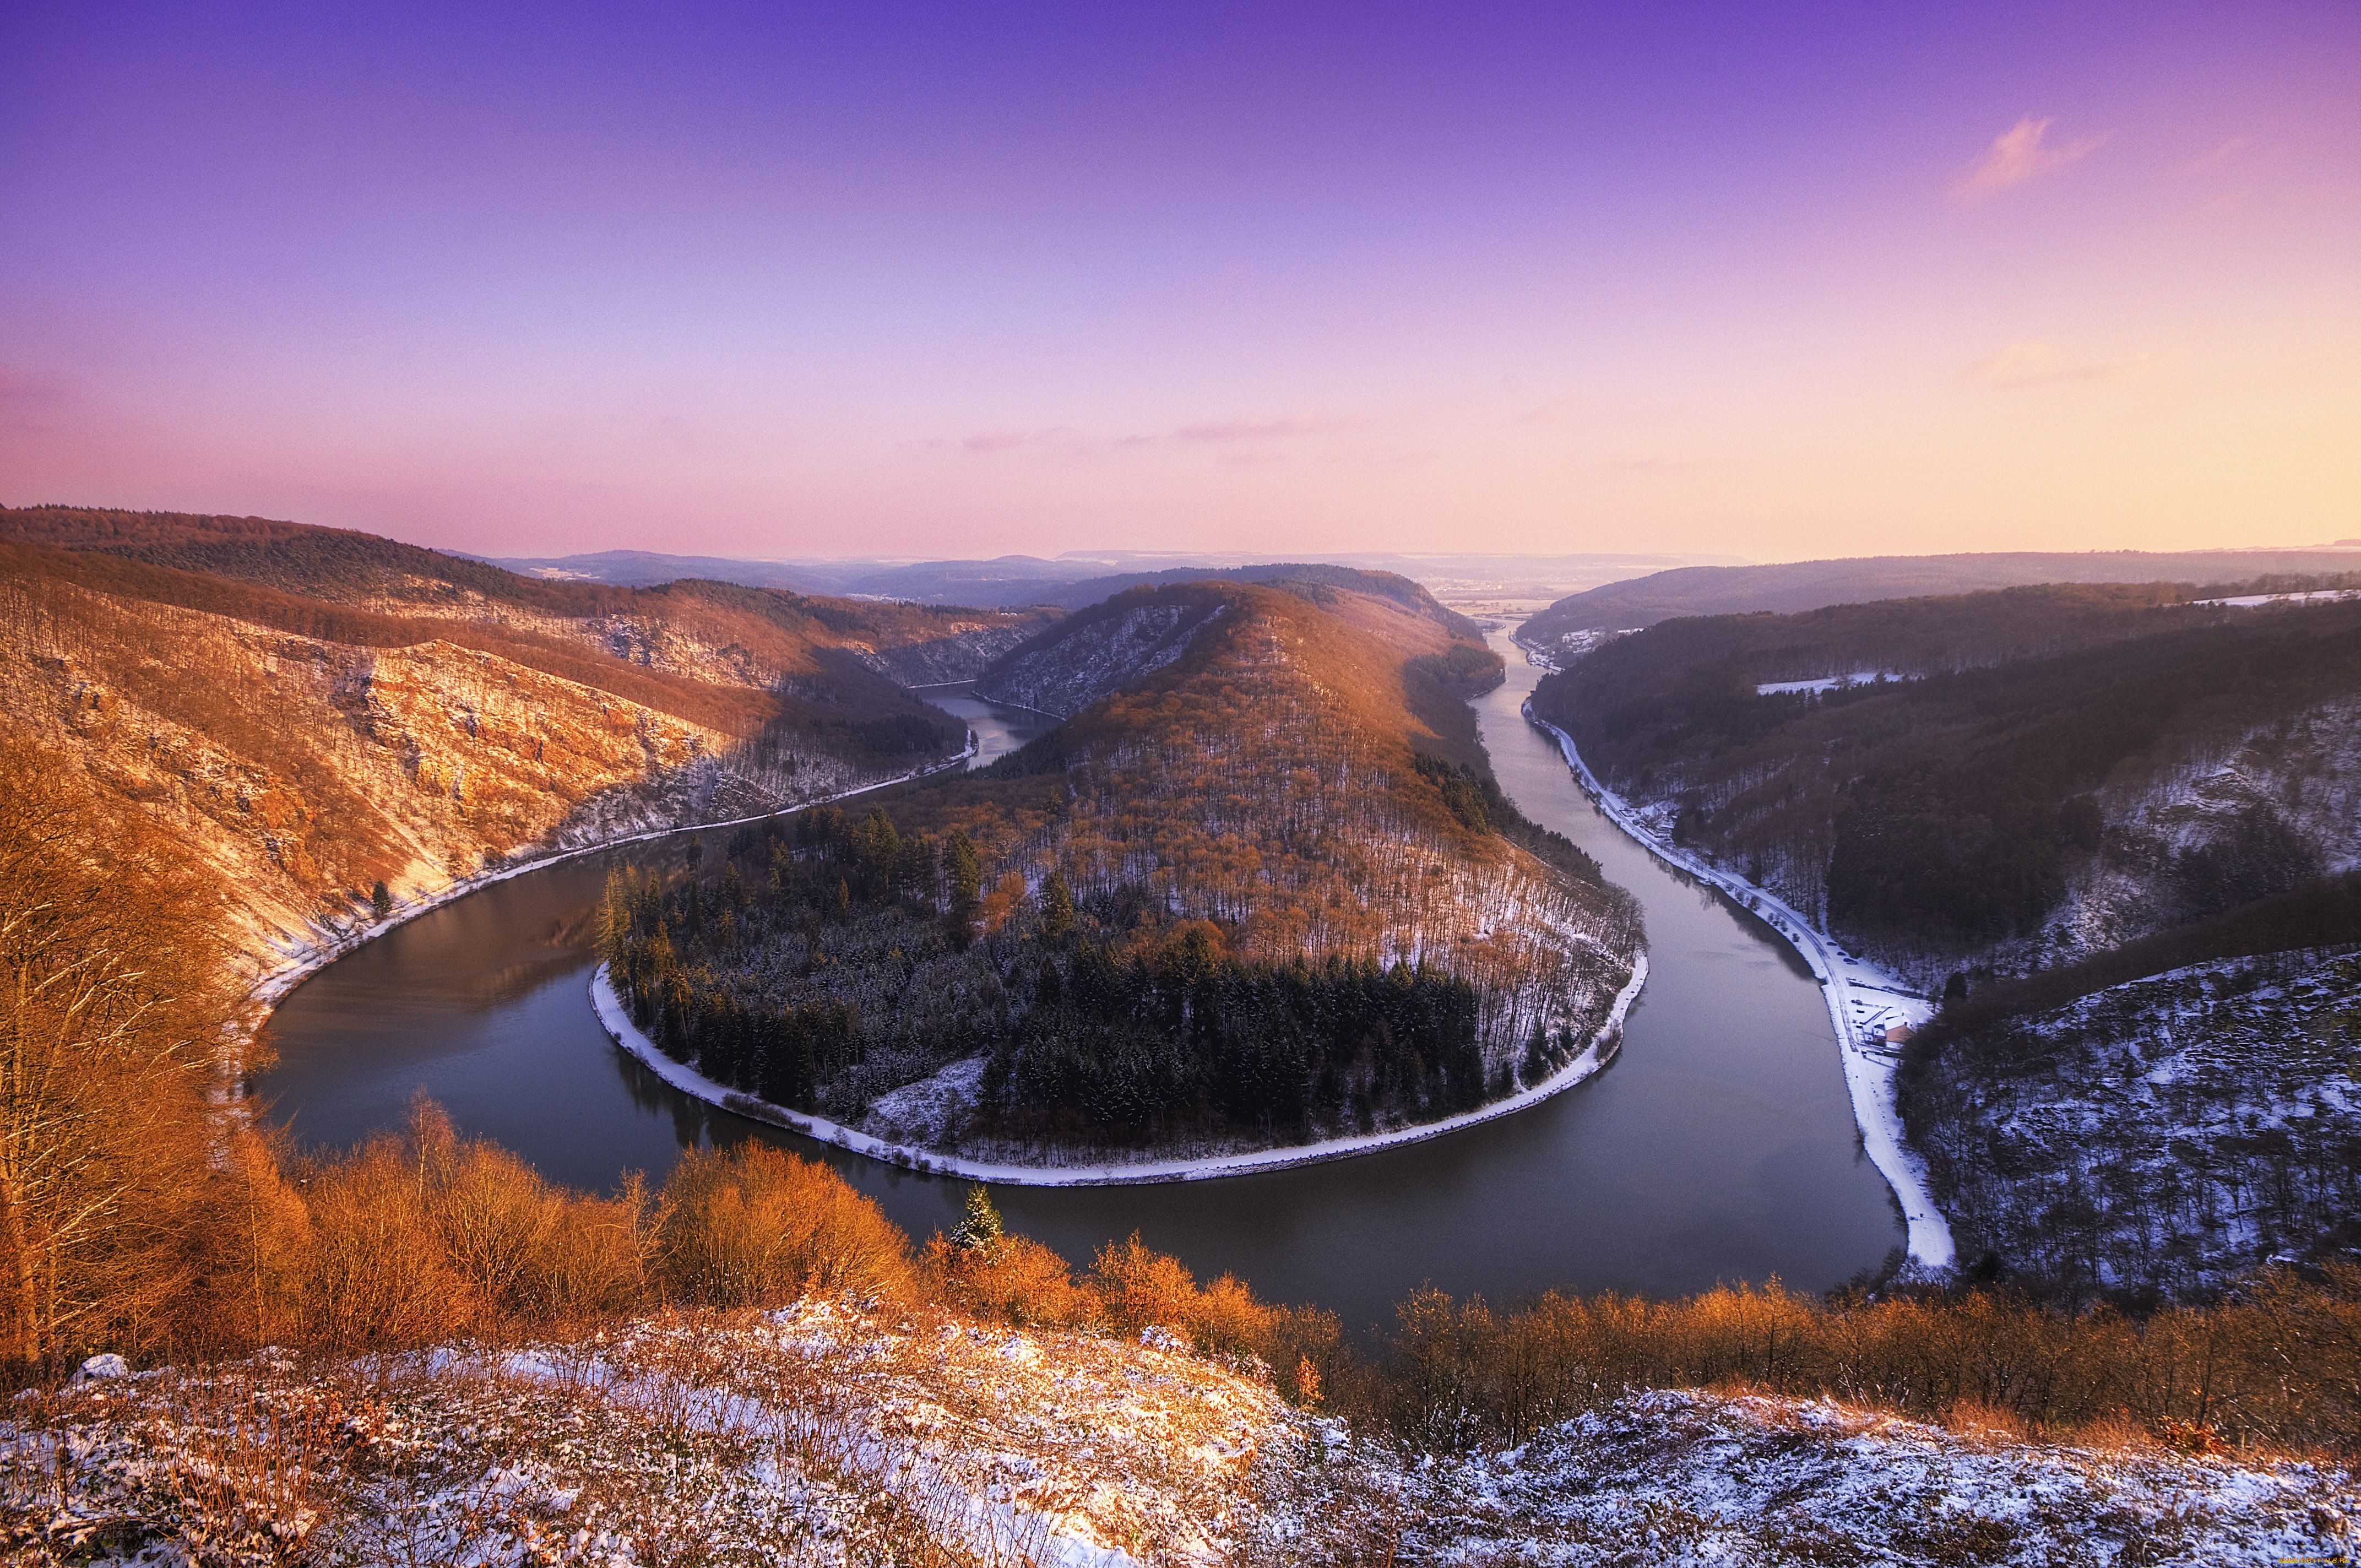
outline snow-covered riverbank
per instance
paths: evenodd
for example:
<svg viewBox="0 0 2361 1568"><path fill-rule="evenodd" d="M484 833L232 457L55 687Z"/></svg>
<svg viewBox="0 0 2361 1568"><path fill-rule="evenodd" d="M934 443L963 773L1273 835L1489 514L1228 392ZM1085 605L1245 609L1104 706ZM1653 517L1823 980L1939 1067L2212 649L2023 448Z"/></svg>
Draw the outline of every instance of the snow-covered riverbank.
<svg viewBox="0 0 2361 1568"><path fill-rule="evenodd" d="M247 990L242 1028L248 1037L259 1028L274 1007L303 979L393 928L490 885L584 856L684 833L729 828L865 795L964 765L977 752L978 738L972 729L961 752L928 766L822 796L724 820L674 825L545 851L533 849L519 851L520 858L472 876L456 879L438 891L399 904L384 918L323 940L292 944L282 949L282 961L268 969Z"/></svg>
<svg viewBox="0 0 2361 1568"><path fill-rule="evenodd" d="M1904 1144L1893 1084L1899 1049L1888 1037L1896 1029L1916 1029L1933 1014L1931 1003L1872 963L1850 955L1786 903L1741 876L1672 844L1666 833L1593 775L1567 732L1534 715L1529 702L1524 709L1528 720L1553 736L1578 783L1612 823L1659 859L1712 885L1773 927L1801 955L1821 984L1838 1041L1855 1119L1866 1151L1892 1189L1906 1220L1910 1259L1930 1272L1952 1266L1956 1251L1948 1223L1932 1200L1922 1167Z"/></svg>
<svg viewBox="0 0 2361 1568"><path fill-rule="evenodd" d="M1472 1112L1416 1126L1305 1145L1184 1158L1090 1165L1035 1166L979 1161L880 1139L833 1121L774 1105L722 1085L664 1054L631 1019L601 963L593 977L590 994L602 1024L615 1043L684 1093L758 1121L785 1128L844 1150L921 1171L994 1184L1046 1187L1141 1184L1210 1179L1340 1159L1432 1139L1515 1113L1585 1081L1611 1060L1620 1043L1622 1024L1648 975L1643 953L1587 1048L1564 1068L1543 1081Z"/></svg>

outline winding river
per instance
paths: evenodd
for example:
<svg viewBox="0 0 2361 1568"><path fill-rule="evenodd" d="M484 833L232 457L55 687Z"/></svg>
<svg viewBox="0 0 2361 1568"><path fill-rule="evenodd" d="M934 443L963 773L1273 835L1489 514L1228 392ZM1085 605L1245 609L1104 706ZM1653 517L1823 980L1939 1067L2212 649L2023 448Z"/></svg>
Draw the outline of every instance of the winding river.
<svg viewBox="0 0 2361 1568"><path fill-rule="evenodd" d="M1644 905L1653 968L1616 1061L1597 1078L1531 1111L1438 1139L1349 1160L1216 1181L1120 1188L1003 1189L994 1195L1011 1224L1083 1263L1100 1244L1133 1232L1206 1274L1235 1272L1268 1299L1318 1301L1362 1329L1422 1282L1504 1302L1554 1285L1667 1295L1775 1274L1797 1288L1822 1289L1882 1262L1904 1234L1889 1189L1861 1154L1826 1007L1807 969L1769 928L1720 895L1669 869L1614 828L1579 793L1554 746L1519 711L1540 674L1501 637L1510 680L1474 704L1502 787L1528 815L1577 841ZM964 1187L845 1155L688 1099L611 1045L588 1003L589 932L609 859L593 855L500 883L415 919L321 970L284 1000L265 1034L279 1061L254 1087L303 1140L343 1145L400 1123L408 1098L422 1089L443 1103L464 1132L498 1140L561 1181L606 1190L629 1169L661 1178L684 1146L757 1136L827 1159L919 1237L955 1220ZM968 720L988 762L1039 731L1042 717L940 689L926 695ZM676 839L617 851L642 862L682 852Z"/></svg>

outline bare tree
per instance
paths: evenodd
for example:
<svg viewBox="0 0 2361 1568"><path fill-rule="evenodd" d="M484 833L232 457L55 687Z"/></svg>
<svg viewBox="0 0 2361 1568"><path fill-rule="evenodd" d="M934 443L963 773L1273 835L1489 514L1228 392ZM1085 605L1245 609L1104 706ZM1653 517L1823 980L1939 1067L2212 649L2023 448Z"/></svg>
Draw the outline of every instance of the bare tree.
<svg viewBox="0 0 2361 1568"><path fill-rule="evenodd" d="M109 1334L140 1334L183 1290L194 1258L187 1222L204 1195L209 1155L204 1093L218 1061L219 1013L208 1005L203 927L188 884L165 878L121 832L104 837L77 807L70 775L55 758L20 751L0 765L0 1343L17 1364L47 1366Z"/></svg>

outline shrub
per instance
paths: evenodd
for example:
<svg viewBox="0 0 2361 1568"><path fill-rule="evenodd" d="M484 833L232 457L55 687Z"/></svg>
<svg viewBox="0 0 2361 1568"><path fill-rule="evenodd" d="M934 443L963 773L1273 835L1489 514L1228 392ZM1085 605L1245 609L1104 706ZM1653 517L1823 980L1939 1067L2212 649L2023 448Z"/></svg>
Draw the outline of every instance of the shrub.
<svg viewBox="0 0 2361 1568"><path fill-rule="evenodd" d="M858 1195L827 1167L793 1157L765 1144L747 1142L727 1150L690 1151L664 1187L653 1221L656 1264L664 1289L675 1299L721 1307L777 1304L808 1291L851 1291L865 1295L899 1293L912 1281L907 1240L870 1200Z"/></svg>

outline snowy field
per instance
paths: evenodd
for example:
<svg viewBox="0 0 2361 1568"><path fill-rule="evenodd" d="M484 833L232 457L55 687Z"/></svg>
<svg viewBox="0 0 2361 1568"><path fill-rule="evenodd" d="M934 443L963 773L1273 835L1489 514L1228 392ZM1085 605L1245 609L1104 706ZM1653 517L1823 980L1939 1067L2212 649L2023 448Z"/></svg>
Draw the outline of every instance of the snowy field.
<svg viewBox="0 0 2361 1568"><path fill-rule="evenodd" d="M2259 608L2277 605L2303 605L2343 602L2361 598L2361 589L2328 589L2299 592L2252 595L2192 601L2203 605L2236 608Z"/></svg>
<svg viewBox="0 0 2361 1568"><path fill-rule="evenodd" d="M1871 670L1813 679L1758 684L1755 689L1758 696L1802 694L1817 695L1841 689L1908 681L1917 677L1899 673Z"/></svg>

